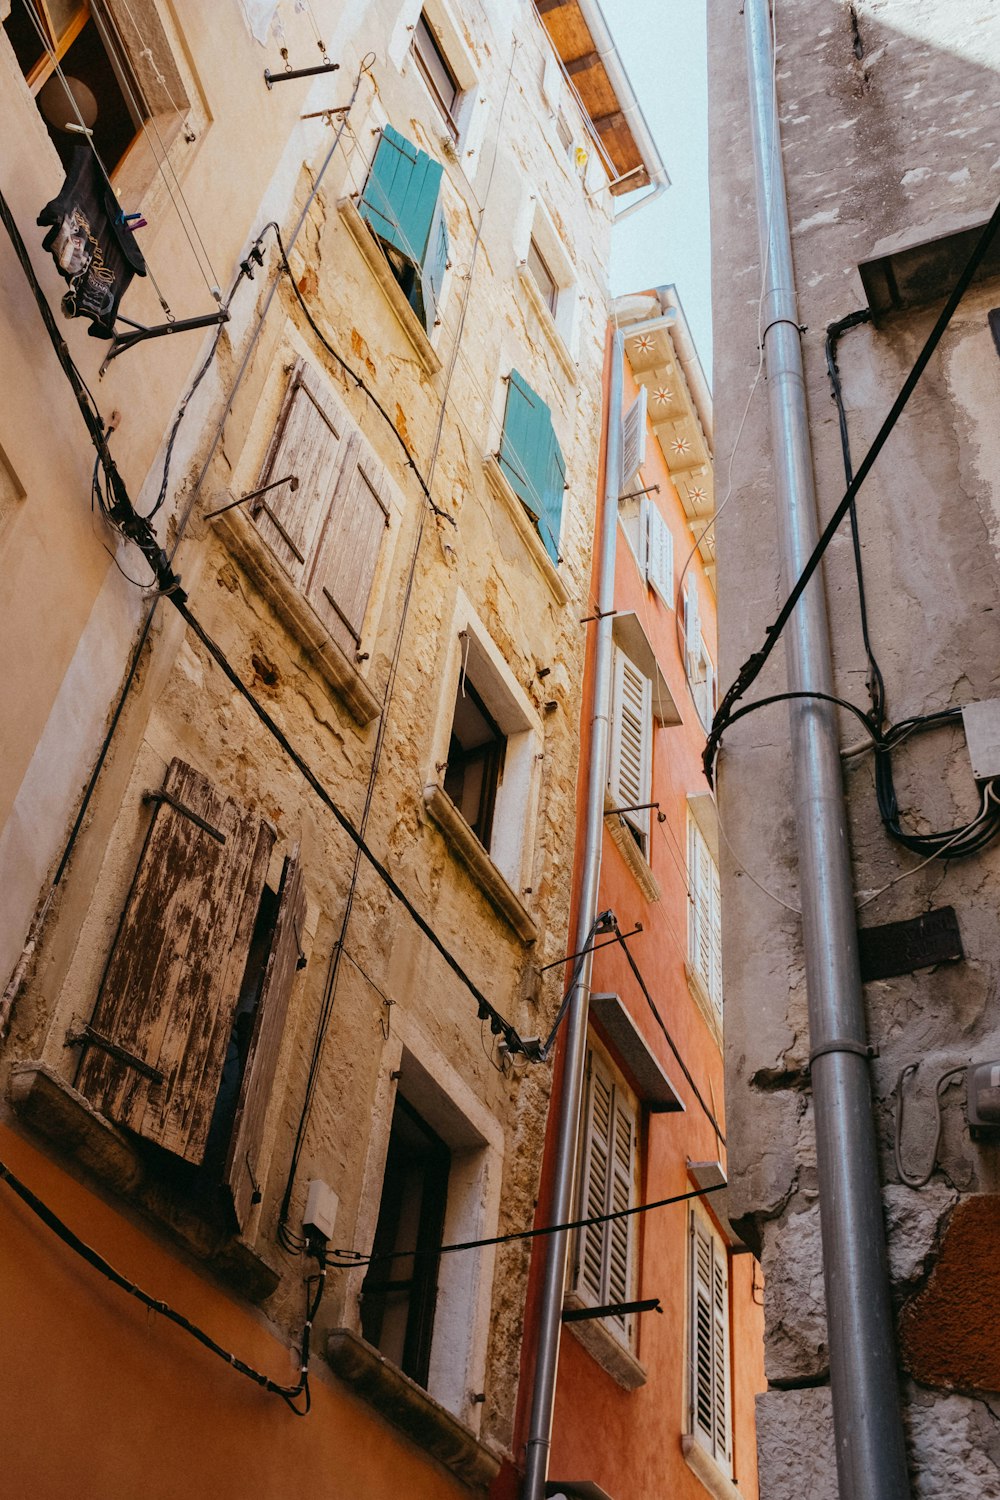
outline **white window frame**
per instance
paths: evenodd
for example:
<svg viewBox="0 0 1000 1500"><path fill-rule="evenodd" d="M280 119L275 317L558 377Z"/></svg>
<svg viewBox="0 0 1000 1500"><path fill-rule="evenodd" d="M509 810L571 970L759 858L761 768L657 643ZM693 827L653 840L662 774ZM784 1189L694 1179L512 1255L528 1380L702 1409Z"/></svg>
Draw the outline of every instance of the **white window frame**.
<svg viewBox="0 0 1000 1500"><path fill-rule="evenodd" d="M704 1450L728 1479L732 1477L732 1411L729 1290L729 1258L727 1248L702 1209L693 1206L689 1215L688 1318L688 1436Z"/></svg>
<svg viewBox="0 0 1000 1500"><path fill-rule="evenodd" d="M581 1219L633 1206L638 1203L640 1138L642 1119L640 1104L617 1072L594 1046L588 1048L585 1091L580 1124L576 1202ZM577 1231L574 1237L571 1292L577 1305L592 1307L635 1300L638 1277L638 1236L635 1215ZM603 1328L632 1353L636 1344L637 1321L634 1313L602 1319ZM608 1100L607 1126L598 1130L594 1111L601 1091ZM624 1247L624 1268L620 1264L616 1284L611 1255ZM588 1272L588 1247L596 1247L599 1269ZM617 1151L624 1126L628 1129L625 1153Z"/></svg>
<svg viewBox="0 0 1000 1500"><path fill-rule="evenodd" d="M721 949L721 905L719 868L706 837L689 808L687 830L688 928L688 966L709 999L717 1023L721 1028L723 1016L723 995Z"/></svg>
<svg viewBox="0 0 1000 1500"><path fill-rule="evenodd" d="M616 646L613 659L611 717L609 740L608 791L614 806L629 807L650 801L652 780L653 723L653 684L620 646ZM637 836L638 847L648 862L651 824L649 807L640 811L624 813L623 817ZM628 729L632 742L626 747L623 743L623 732Z"/></svg>

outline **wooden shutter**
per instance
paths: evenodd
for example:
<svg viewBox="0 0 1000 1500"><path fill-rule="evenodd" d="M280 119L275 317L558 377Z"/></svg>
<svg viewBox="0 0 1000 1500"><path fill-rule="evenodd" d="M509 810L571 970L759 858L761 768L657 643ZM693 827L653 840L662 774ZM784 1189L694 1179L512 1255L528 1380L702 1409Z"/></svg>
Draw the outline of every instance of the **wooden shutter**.
<svg viewBox="0 0 1000 1500"><path fill-rule="evenodd" d="M657 508L651 504L646 507L648 543L646 574L649 583L667 606L672 608L674 600L673 585L673 538L670 530Z"/></svg>
<svg viewBox="0 0 1000 1500"><path fill-rule="evenodd" d="M615 805L629 808L648 801L651 782L652 715L652 685L623 651L617 649L614 656L612 719L610 742L609 789ZM649 832L649 809L626 814L627 819L646 840Z"/></svg>
<svg viewBox="0 0 1000 1500"><path fill-rule="evenodd" d="M730 1462L729 1445L730 1411L728 1329L728 1286L726 1254L716 1237L697 1215L691 1214L691 1423L694 1434L699 1437L713 1457L728 1470Z"/></svg>
<svg viewBox="0 0 1000 1500"><path fill-rule="evenodd" d="M543 544L555 563L559 561L558 544L565 487L565 463L553 430L549 407L516 370L512 370L509 379L503 431L499 457L500 467L538 527Z"/></svg>
<svg viewBox="0 0 1000 1500"><path fill-rule="evenodd" d="M587 1218L601 1216L633 1206L637 1123L631 1105L597 1054L590 1052L588 1057L581 1165L580 1217ZM629 1216L582 1228L578 1238L576 1289L587 1303L597 1306L630 1300L632 1292L633 1220ZM607 1320L630 1338L634 1320L630 1315L621 1315Z"/></svg>
<svg viewBox="0 0 1000 1500"><path fill-rule="evenodd" d="M701 978L720 1016L722 1010L720 893L719 872L706 841L693 819L689 817L688 828L689 936L689 961Z"/></svg>
<svg viewBox="0 0 1000 1500"><path fill-rule="evenodd" d="M689 675L695 670L702 654L702 640L698 601L697 587L694 578L689 578L685 587L684 600L685 607L684 618L685 647L688 660Z"/></svg>
<svg viewBox="0 0 1000 1500"><path fill-rule="evenodd" d="M375 459L360 436L355 433L346 445L331 502L306 582L306 594L332 636L353 662L360 647L364 622L381 547L389 521L388 486L384 468Z"/></svg>
<svg viewBox="0 0 1000 1500"><path fill-rule="evenodd" d="M417 268L422 267L427 253L443 171L442 166L416 147L388 124L382 131L368 179L359 204L359 211L381 240L401 253Z"/></svg>
<svg viewBox="0 0 1000 1500"><path fill-rule="evenodd" d="M273 937L261 987L224 1174L240 1229L244 1229L262 1173L260 1157L263 1129L285 1026L294 977L299 964L305 913L305 899L298 845L284 860Z"/></svg>
<svg viewBox="0 0 1000 1500"><path fill-rule="evenodd" d="M187 1160L198 1163L204 1154L229 1036L275 834L270 825L215 789L205 777L178 759L169 766L163 793L173 801L158 801L101 985L91 1027L114 1051L90 1043L83 1054L76 1086L105 1116Z"/></svg>
<svg viewBox="0 0 1000 1500"><path fill-rule="evenodd" d="M324 390L312 368L300 359L294 369L275 436L260 481L261 485L290 476L297 478L298 486L284 484L251 503L251 513L269 548L295 583L301 584L315 540L335 486L348 426L329 392Z"/></svg>
<svg viewBox="0 0 1000 1500"><path fill-rule="evenodd" d="M644 386L640 386L638 396L622 417L620 493L625 493L634 477L645 462L646 450L646 427L647 393Z"/></svg>
<svg viewBox="0 0 1000 1500"><path fill-rule="evenodd" d="M710 946L709 979L708 987L711 998L721 1021L723 1008L722 992L721 927L721 897L719 871L709 852L709 930Z"/></svg>
<svg viewBox="0 0 1000 1500"><path fill-rule="evenodd" d="M447 267L449 246L446 224L441 203L439 199L431 227L426 258L421 271L423 319L428 335L433 331Z"/></svg>

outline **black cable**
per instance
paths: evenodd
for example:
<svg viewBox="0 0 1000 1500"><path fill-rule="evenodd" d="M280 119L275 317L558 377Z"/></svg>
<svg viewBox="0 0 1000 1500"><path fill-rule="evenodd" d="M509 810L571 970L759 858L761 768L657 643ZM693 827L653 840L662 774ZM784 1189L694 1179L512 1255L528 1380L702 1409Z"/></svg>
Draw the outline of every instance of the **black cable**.
<svg viewBox="0 0 1000 1500"><path fill-rule="evenodd" d="M709 785L713 784L714 763L721 737L731 721L733 709L759 675L775 647L784 627L896 424L947 327L961 299L986 255L1000 225L1000 207L998 203L913 366L844 495L834 511L773 624L768 630L761 648L747 659L724 696L714 717L703 755L703 766Z"/></svg>
<svg viewBox="0 0 1000 1500"><path fill-rule="evenodd" d="M571 976L549 1034L540 1052L543 1060L548 1058L560 1027L569 1007L572 996L578 984L579 976L588 953L592 951L591 944L598 931L607 931L614 920L613 913L609 910L598 914L588 934L582 950L577 955Z"/></svg>
<svg viewBox="0 0 1000 1500"><path fill-rule="evenodd" d="M651 1202L554 1225L547 1225L496 1236L448 1244L438 1247L420 1248L404 1251L386 1252L377 1256L349 1250L330 1250L324 1255L324 1264L340 1269L349 1269L397 1259L410 1259L425 1255L434 1256L485 1248L577 1230L643 1214L664 1207L702 1197L725 1188L727 1183L719 1183Z"/></svg>
<svg viewBox="0 0 1000 1500"><path fill-rule="evenodd" d="M614 920L614 930L630 967L651 1012L666 1040L695 1098L714 1129L718 1139L724 1146L728 1143L712 1111L706 1103L663 1020L634 958L619 928L616 920Z"/></svg>
<svg viewBox="0 0 1000 1500"><path fill-rule="evenodd" d="M311 1329L323 1295L326 1267L323 1252L317 1252L320 1265L316 1295L307 1301L306 1317L302 1332L299 1381L294 1385L283 1385L266 1376L221 1346L202 1329L161 1300L154 1298L113 1267L101 1254L87 1244L0 1161L0 1177L38 1218L65 1244L92 1267L125 1292L187 1333L237 1371L269 1393L280 1396L296 1416L307 1416L311 1403L309 1390L308 1369ZM306 1404L301 1408L294 1404L301 1396Z"/></svg>

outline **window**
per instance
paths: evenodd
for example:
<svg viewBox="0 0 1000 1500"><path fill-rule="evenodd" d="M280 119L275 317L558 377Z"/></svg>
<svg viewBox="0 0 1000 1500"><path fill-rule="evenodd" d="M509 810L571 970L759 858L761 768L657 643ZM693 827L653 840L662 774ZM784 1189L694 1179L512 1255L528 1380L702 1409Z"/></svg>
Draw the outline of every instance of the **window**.
<svg viewBox="0 0 1000 1500"><path fill-rule="evenodd" d="M447 1203L450 1156L449 1148L401 1095L396 1095L373 1251L375 1269L367 1275L362 1287L361 1322L363 1337L421 1386L428 1384L437 1294L438 1270ZM378 1257L395 1255L399 1258L380 1262Z"/></svg>
<svg viewBox="0 0 1000 1500"><path fill-rule="evenodd" d="M696 581L690 576L685 586L684 601L684 626L686 671L697 713L704 728L709 730L716 708L716 675L702 635Z"/></svg>
<svg viewBox="0 0 1000 1500"><path fill-rule="evenodd" d="M616 647L613 662L612 715L609 750L608 790L615 808L623 809L622 818L641 853L648 857L650 810L646 805L650 802L652 758L652 682L622 649Z"/></svg>
<svg viewBox="0 0 1000 1500"><path fill-rule="evenodd" d="M227 1215L242 1230L260 1193L263 1128L296 969L301 963L300 937L304 924L304 896L297 847L286 857L277 891L265 886L276 836L272 825L219 791L200 773L176 758L170 765L162 792L149 794L154 813L101 984L91 1024L84 1029L76 1088L106 1117L175 1159L175 1170L197 1195L220 1196Z"/></svg>
<svg viewBox="0 0 1000 1500"><path fill-rule="evenodd" d="M559 294L559 287L542 254L534 238L530 238L527 265L550 312L555 315Z"/></svg>
<svg viewBox="0 0 1000 1500"><path fill-rule="evenodd" d="M506 738L463 670L455 706L443 788L485 848L490 848L497 792L503 773Z"/></svg>
<svg viewBox="0 0 1000 1500"><path fill-rule="evenodd" d="M547 553L555 564L560 561L558 546L566 478L565 462L553 429L550 408L515 369L509 376L499 460L500 468L533 522Z"/></svg>
<svg viewBox="0 0 1000 1500"><path fill-rule="evenodd" d="M427 333L434 327L448 260L448 238L441 205L442 166L412 144L391 126L386 124L380 135L373 163L359 203L359 211L375 235L404 294Z"/></svg>
<svg viewBox="0 0 1000 1500"><path fill-rule="evenodd" d="M585 1102L581 1126L578 1211L581 1218L597 1217L636 1205L637 1199L637 1155L638 1111L635 1102L600 1054L591 1049L588 1054ZM627 1217L587 1226L579 1231L575 1248L574 1291L585 1305L596 1307L613 1306L634 1300L635 1218ZM630 1345L634 1340L635 1315L617 1311L602 1320L618 1339Z"/></svg>
<svg viewBox="0 0 1000 1500"><path fill-rule="evenodd" d="M721 956L721 909L719 872L706 838L689 812L688 825L688 881L689 899L688 944L689 966L703 987L721 1024L723 1009Z"/></svg>
<svg viewBox="0 0 1000 1500"><path fill-rule="evenodd" d="M81 134L66 129L67 123L78 124L78 115L93 132L93 142L107 169L112 172L124 156L149 111L109 14L97 0L13 0L11 13L3 25L60 159L67 168Z"/></svg>
<svg viewBox="0 0 1000 1500"><path fill-rule="evenodd" d="M619 518L641 574L668 608L674 608L674 563L673 536L661 514L646 495L632 495L619 504Z"/></svg>
<svg viewBox="0 0 1000 1500"><path fill-rule="evenodd" d="M638 396L622 417L621 449L622 461L620 488L621 495L628 491L645 461L647 436L646 427L647 395L645 387L640 385Z"/></svg>
<svg viewBox="0 0 1000 1500"><path fill-rule="evenodd" d="M692 1210L690 1220L690 1323L689 1328L690 1432L725 1471L731 1473L728 1276L728 1256L724 1246L705 1216L699 1210Z"/></svg>
<svg viewBox="0 0 1000 1500"><path fill-rule="evenodd" d="M458 141L457 107L462 90L437 37L427 18L426 13L422 11L414 29L413 44L413 53L422 77L437 104L454 139Z"/></svg>
<svg viewBox="0 0 1000 1500"><path fill-rule="evenodd" d="M257 486L268 489L248 506L262 538L286 574L307 599L334 641L353 663L360 651L366 613L383 539L391 517L386 474L323 381L308 363L300 359L294 366L278 425Z"/></svg>

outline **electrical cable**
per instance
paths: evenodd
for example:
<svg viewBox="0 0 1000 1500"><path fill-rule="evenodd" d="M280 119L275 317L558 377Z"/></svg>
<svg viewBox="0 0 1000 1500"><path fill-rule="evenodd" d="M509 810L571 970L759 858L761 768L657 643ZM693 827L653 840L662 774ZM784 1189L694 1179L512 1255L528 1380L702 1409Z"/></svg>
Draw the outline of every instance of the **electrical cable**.
<svg viewBox="0 0 1000 1500"><path fill-rule="evenodd" d="M964 1063L949 1069L939 1076L934 1087L934 1099L936 1126L933 1147L927 1172L919 1176L909 1173L902 1164L902 1141L904 1102L903 1086L907 1078L918 1070L919 1063L910 1063L903 1068L898 1076L895 1091L896 1104L893 1143L895 1164L900 1180L910 1188L919 1188L927 1184L936 1168L942 1130L941 1096L949 1080L967 1070L969 1064Z"/></svg>
<svg viewBox="0 0 1000 1500"><path fill-rule="evenodd" d="M712 1111L706 1103L663 1020L634 958L618 926L617 920L613 918L613 929L625 955L629 965L650 1010L699 1105L711 1124L718 1139L724 1146L728 1143Z"/></svg>
<svg viewBox="0 0 1000 1500"><path fill-rule="evenodd" d="M355 1251L335 1249L325 1252L324 1261L325 1265L341 1269L351 1269L397 1259L408 1259L424 1256L435 1256L491 1247L578 1230L636 1216L679 1203L701 1198L724 1189L727 1183L719 1183L650 1202L553 1225L540 1226L495 1236L448 1244L437 1247L387 1252L376 1256Z"/></svg>
<svg viewBox="0 0 1000 1500"><path fill-rule="evenodd" d="M923 347L848 487L823 530L815 547L780 610L777 618L767 631L760 649L751 655L740 669L715 714L703 756L706 779L712 785L714 763L720 740L732 720L734 707L756 680L774 649L790 616L895 426L951 320L955 310L987 253L1000 225L1000 206L999 202L954 286Z"/></svg>
<svg viewBox="0 0 1000 1500"><path fill-rule="evenodd" d="M153 1297L112 1266L99 1252L85 1242L14 1174L7 1165L0 1160L0 1177L40 1221L77 1255L107 1279L148 1308L173 1323L234 1369L269 1393L279 1396L296 1416L305 1417L311 1406L308 1369L312 1326L319 1308L325 1286L326 1265L324 1251L315 1250L320 1266L317 1276L318 1285L315 1295L307 1300L306 1317L301 1335L299 1379L295 1385L284 1385L271 1379L224 1348L201 1328L162 1300ZM302 1408L295 1404L300 1397L305 1400Z"/></svg>

